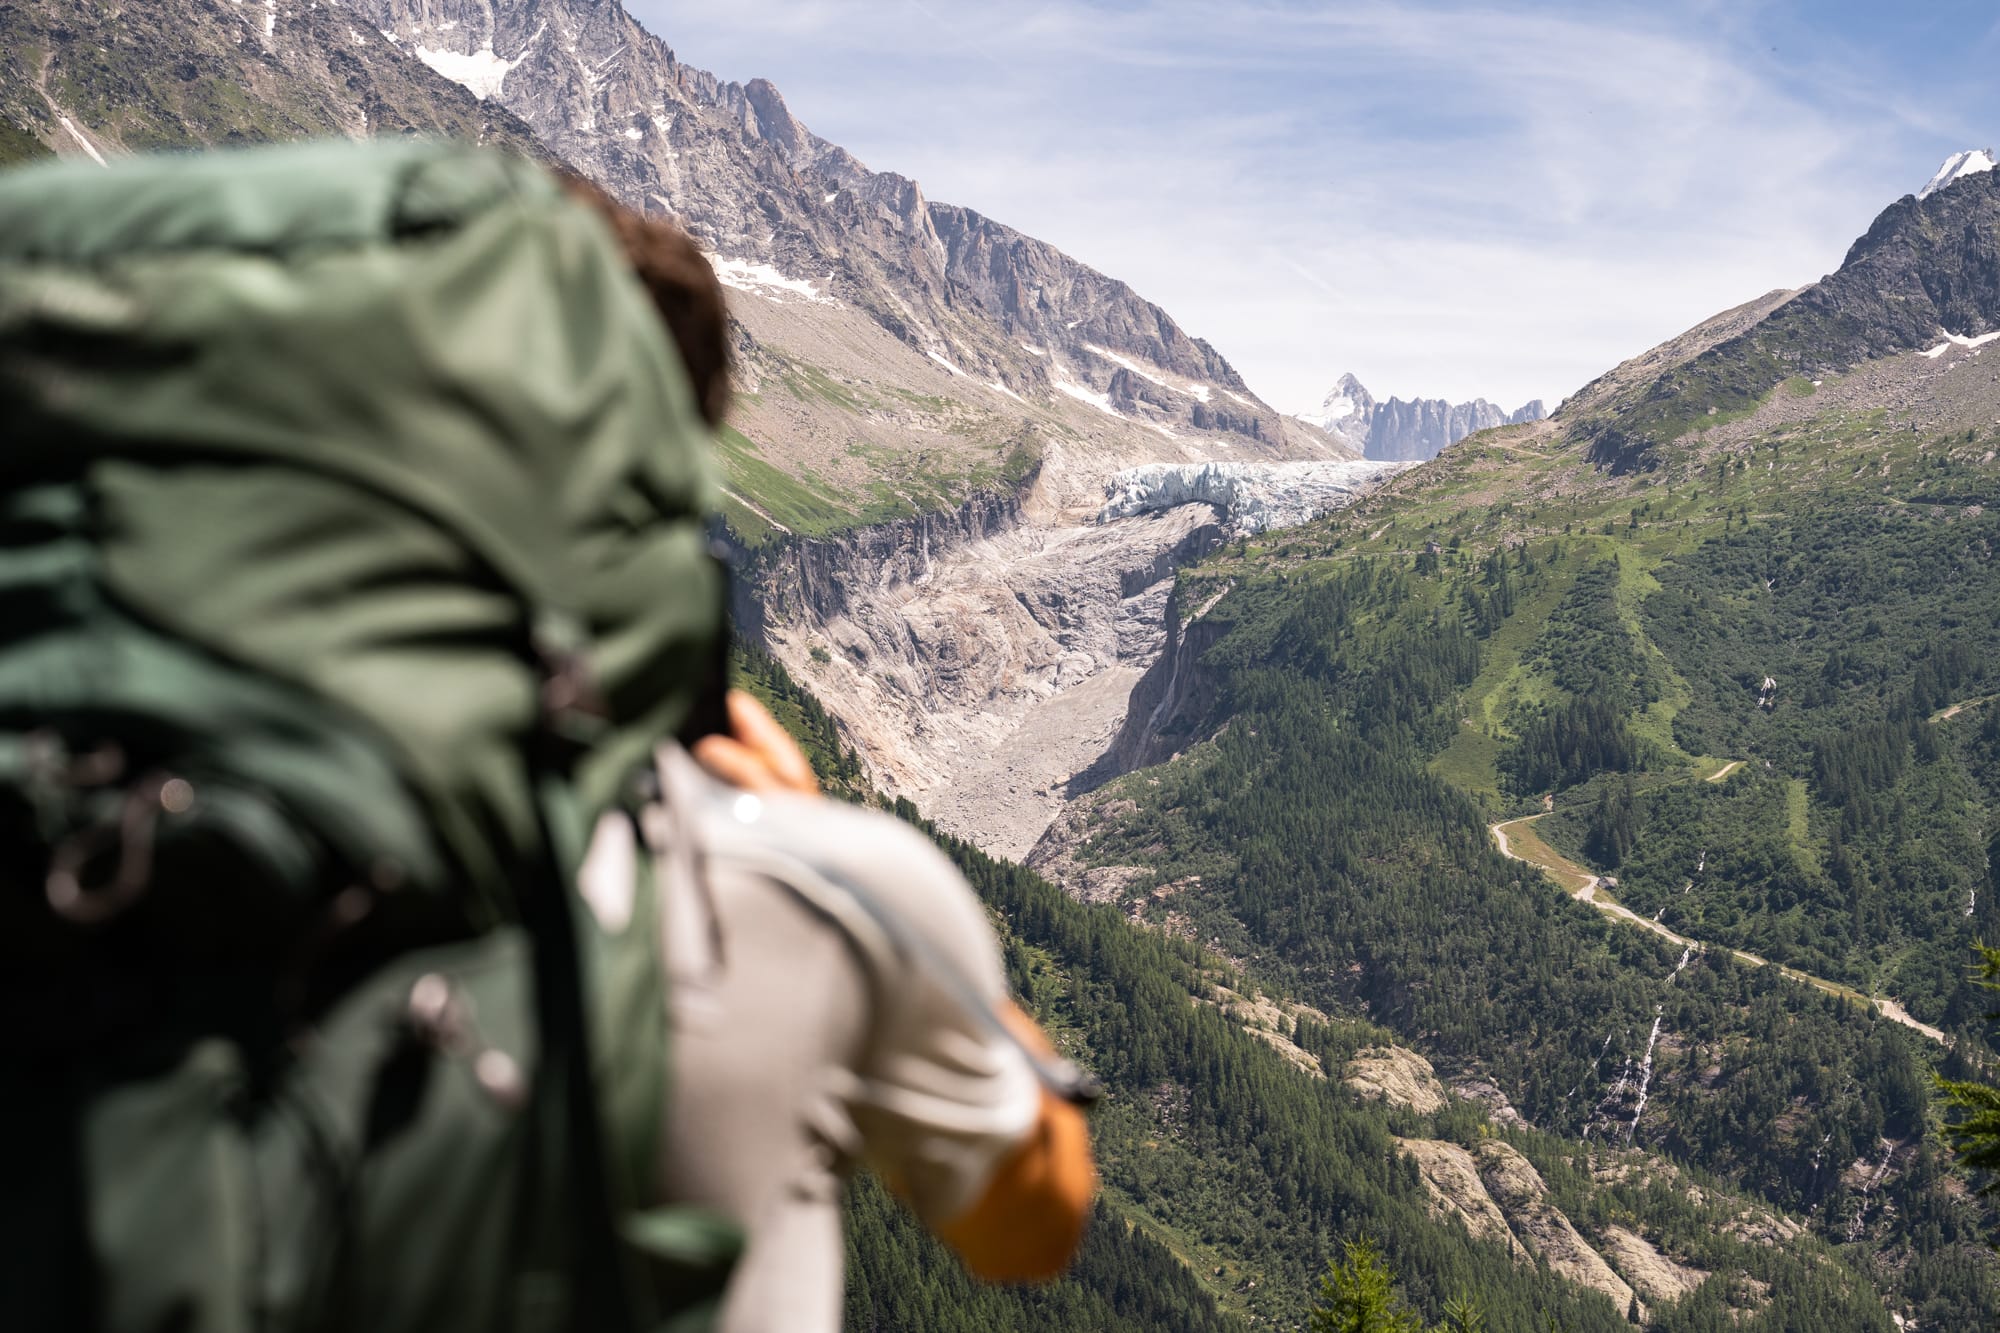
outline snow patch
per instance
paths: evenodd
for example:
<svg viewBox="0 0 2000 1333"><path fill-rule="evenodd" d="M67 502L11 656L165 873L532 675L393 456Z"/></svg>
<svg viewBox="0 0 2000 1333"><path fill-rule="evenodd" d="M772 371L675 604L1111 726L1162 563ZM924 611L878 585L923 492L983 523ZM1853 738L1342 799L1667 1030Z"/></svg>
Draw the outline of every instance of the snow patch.
<svg viewBox="0 0 2000 1333"><path fill-rule="evenodd" d="M823 196L823 203L828 204L832 203L838 196L838 190L827 193Z"/></svg>
<svg viewBox="0 0 2000 1333"><path fill-rule="evenodd" d="M1973 337L1949 333L1941 330L1941 336L1946 340L1931 348L1923 351L1918 354L1929 359L1937 359L1953 346L1970 349L1979 348L1986 344L2000 339L2000 330Z"/></svg>
<svg viewBox="0 0 2000 1333"><path fill-rule="evenodd" d="M999 381L995 381L986 384L987 388L1019 401L1026 402L1018 394Z"/></svg>
<svg viewBox="0 0 2000 1333"><path fill-rule="evenodd" d="M1993 170L1997 164L1994 151L1989 148L1961 151L1946 159L1937 172L1916 196L1921 200L1961 178Z"/></svg>
<svg viewBox="0 0 2000 1333"><path fill-rule="evenodd" d="M265 0L266 13L264 17L264 34L267 40L273 37L278 18L277 7L277 0Z"/></svg>
<svg viewBox="0 0 2000 1333"><path fill-rule="evenodd" d="M433 49L420 44L413 49L420 60L440 75L465 87L482 101L499 96L506 77L520 60L509 61L498 56L489 42L475 52L467 53Z"/></svg>
<svg viewBox="0 0 2000 1333"><path fill-rule="evenodd" d="M1112 406L1108 394L1094 391L1068 380L1056 379L1052 385L1057 391L1121 420L1128 420Z"/></svg>
<svg viewBox="0 0 2000 1333"><path fill-rule="evenodd" d="M1388 477L1414 464L1371 460L1334 460L1280 463L1213 462L1144 465L1119 471L1106 486L1106 502L1097 517L1098 524L1193 503L1207 503L1224 512L1236 531L1245 535L1303 523L1347 504Z"/></svg>
<svg viewBox="0 0 2000 1333"><path fill-rule="evenodd" d="M108 165L99 151L92 143L76 126L68 116L59 116L59 121L65 130L97 165L104 168Z"/></svg>
<svg viewBox="0 0 2000 1333"><path fill-rule="evenodd" d="M769 264L738 259L725 258L711 255L709 259L718 279L726 286L778 301L787 296L801 298L815 304L838 306L839 302L825 295L809 281L788 277Z"/></svg>
<svg viewBox="0 0 2000 1333"><path fill-rule="evenodd" d="M1176 383L1163 378L1156 368L1150 369L1144 365L1104 347L1086 342L1084 346L1086 350L1103 359L1110 361L1160 387L1193 397L1205 404L1211 398L1211 391L1208 385L1189 382Z"/></svg>
<svg viewBox="0 0 2000 1333"><path fill-rule="evenodd" d="M624 137L635 142L644 138L644 131L637 127L628 127L624 133Z"/></svg>
<svg viewBox="0 0 2000 1333"><path fill-rule="evenodd" d="M954 376L964 377L966 373L943 355L934 350L927 350L926 355L932 360L942 366Z"/></svg>
<svg viewBox="0 0 2000 1333"><path fill-rule="evenodd" d="M1040 357L1048 355L1047 349L1023 342L1017 344L1025 351L1032 355Z"/></svg>

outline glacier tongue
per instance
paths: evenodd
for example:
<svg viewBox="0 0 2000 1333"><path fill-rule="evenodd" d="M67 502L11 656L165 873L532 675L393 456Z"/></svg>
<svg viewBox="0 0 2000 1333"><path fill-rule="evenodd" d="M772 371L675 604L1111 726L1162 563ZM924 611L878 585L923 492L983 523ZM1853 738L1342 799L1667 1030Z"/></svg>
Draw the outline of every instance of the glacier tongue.
<svg viewBox="0 0 2000 1333"><path fill-rule="evenodd" d="M1244 535L1300 524L1346 504L1411 463L1364 460L1341 460L1276 463L1221 462L1148 464L1121 470L1106 485L1106 502L1096 519L1100 523L1194 503L1206 503L1224 512L1235 531Z"/></svg>
<svg viewBox="0 0 2000 1333"><path fill-rule="evenodd" d="M1938 171L1916 196L1921 200L1961 177L1992 170L1997 166L1993 149L1963 150L1946 159Z"/></svg>

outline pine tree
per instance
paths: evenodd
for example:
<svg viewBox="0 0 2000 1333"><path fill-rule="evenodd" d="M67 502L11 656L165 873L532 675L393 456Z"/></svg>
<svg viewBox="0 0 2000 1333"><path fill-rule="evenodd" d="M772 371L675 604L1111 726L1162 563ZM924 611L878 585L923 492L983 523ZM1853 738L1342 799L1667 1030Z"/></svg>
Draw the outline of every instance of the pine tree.
<svg viewBox="0 0 2000 1333"><path fill-rule="evenodd" d="M1370 1239L1365 1237L1345 1243L1345 1259L1331 1261L1320 1286L1320 1302L1311 1312L1308 1326L1312 1333L1425 1333L1421 1320L1402 1303L1395 1290L1395 1279Z"/></svg>
<svg viewBox="0 0 2000 1333"><path fill-rule="evenodd" d="M1966 1113L1964 1118L1946 1128L1962 1162L1969 1169L1996 1174L1979 1189L1982 1194L2000 1193L2000 1087L1969 1080L1956 1081L1937 1078L1938 1089L1948 1105ZM2000 992L2000 949L1982 944L1977 946L1983 957L1978 985ZM1988 1014L1989 1019L2000 1020L2000 1010Z"/></svg>
<svg viewBox="0 0 2000 1333"><path fill-rule="evenodd" d="M1489 1325L1483 1304L1475 1298L1467 1295L1461 1295L1445 1301L1444 1310L1444 1322L1439 1326L1438 1333L1489 1333Z"/></svg>

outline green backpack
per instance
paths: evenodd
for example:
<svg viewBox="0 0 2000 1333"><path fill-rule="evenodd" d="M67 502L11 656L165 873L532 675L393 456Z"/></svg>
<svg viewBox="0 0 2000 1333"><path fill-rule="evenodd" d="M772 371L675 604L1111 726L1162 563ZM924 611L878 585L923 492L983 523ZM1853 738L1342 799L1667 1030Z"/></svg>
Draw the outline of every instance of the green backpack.
<svg viewBox="0 0 2000 1333"><path fill-rule="evenodd" d="M0 176L0 1083L0 1301L9 1329L475 1330L697 1327L730 1257L729 1235L689 1213L638 1211L657 1135L666 1030L651 950L601 938L571 892L584 831L624 799L625 778L693 709L723 634L723 576L706 554L706 431L662 325L602 222L531 163L461 146L411 141L38 166Z"/></svg>

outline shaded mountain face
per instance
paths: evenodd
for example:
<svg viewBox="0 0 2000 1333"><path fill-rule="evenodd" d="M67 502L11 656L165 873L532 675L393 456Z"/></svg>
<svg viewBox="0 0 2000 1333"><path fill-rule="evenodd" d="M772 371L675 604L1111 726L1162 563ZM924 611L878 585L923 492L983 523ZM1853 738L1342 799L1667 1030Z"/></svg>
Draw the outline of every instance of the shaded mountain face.
<svg viewBox="0 0 2000 1333"><path fill-rule="evenodd" d="M1571 438L1587 442L1592 461L1616 473L1652 470L1659 466L1658 447L1695 429L1748 413L1786 380L1815 381L1875 359L1979 337L2000 328L2000 173L1974 165L1984 154L1962 154L1946 164L1922 195L1908 195L1886 208L1852 246L1837 271L1761 312L1752 323L1648 377L1626 377L1621 385L1592 384L1558 412Z"/></svg>
<svg viewBox="0 0 2000 1333"><path fill-rule="evenodd" d="M1455 404L1443 399L1398 399L1378 402L1351 372L1343 375L1315 413L1304 419L1361 447L1367 459L1398 462L1424 461L1473 432L1500 426L1542 420L1548 413L1539 398L1509 412L1482 398Z"/></svg>

